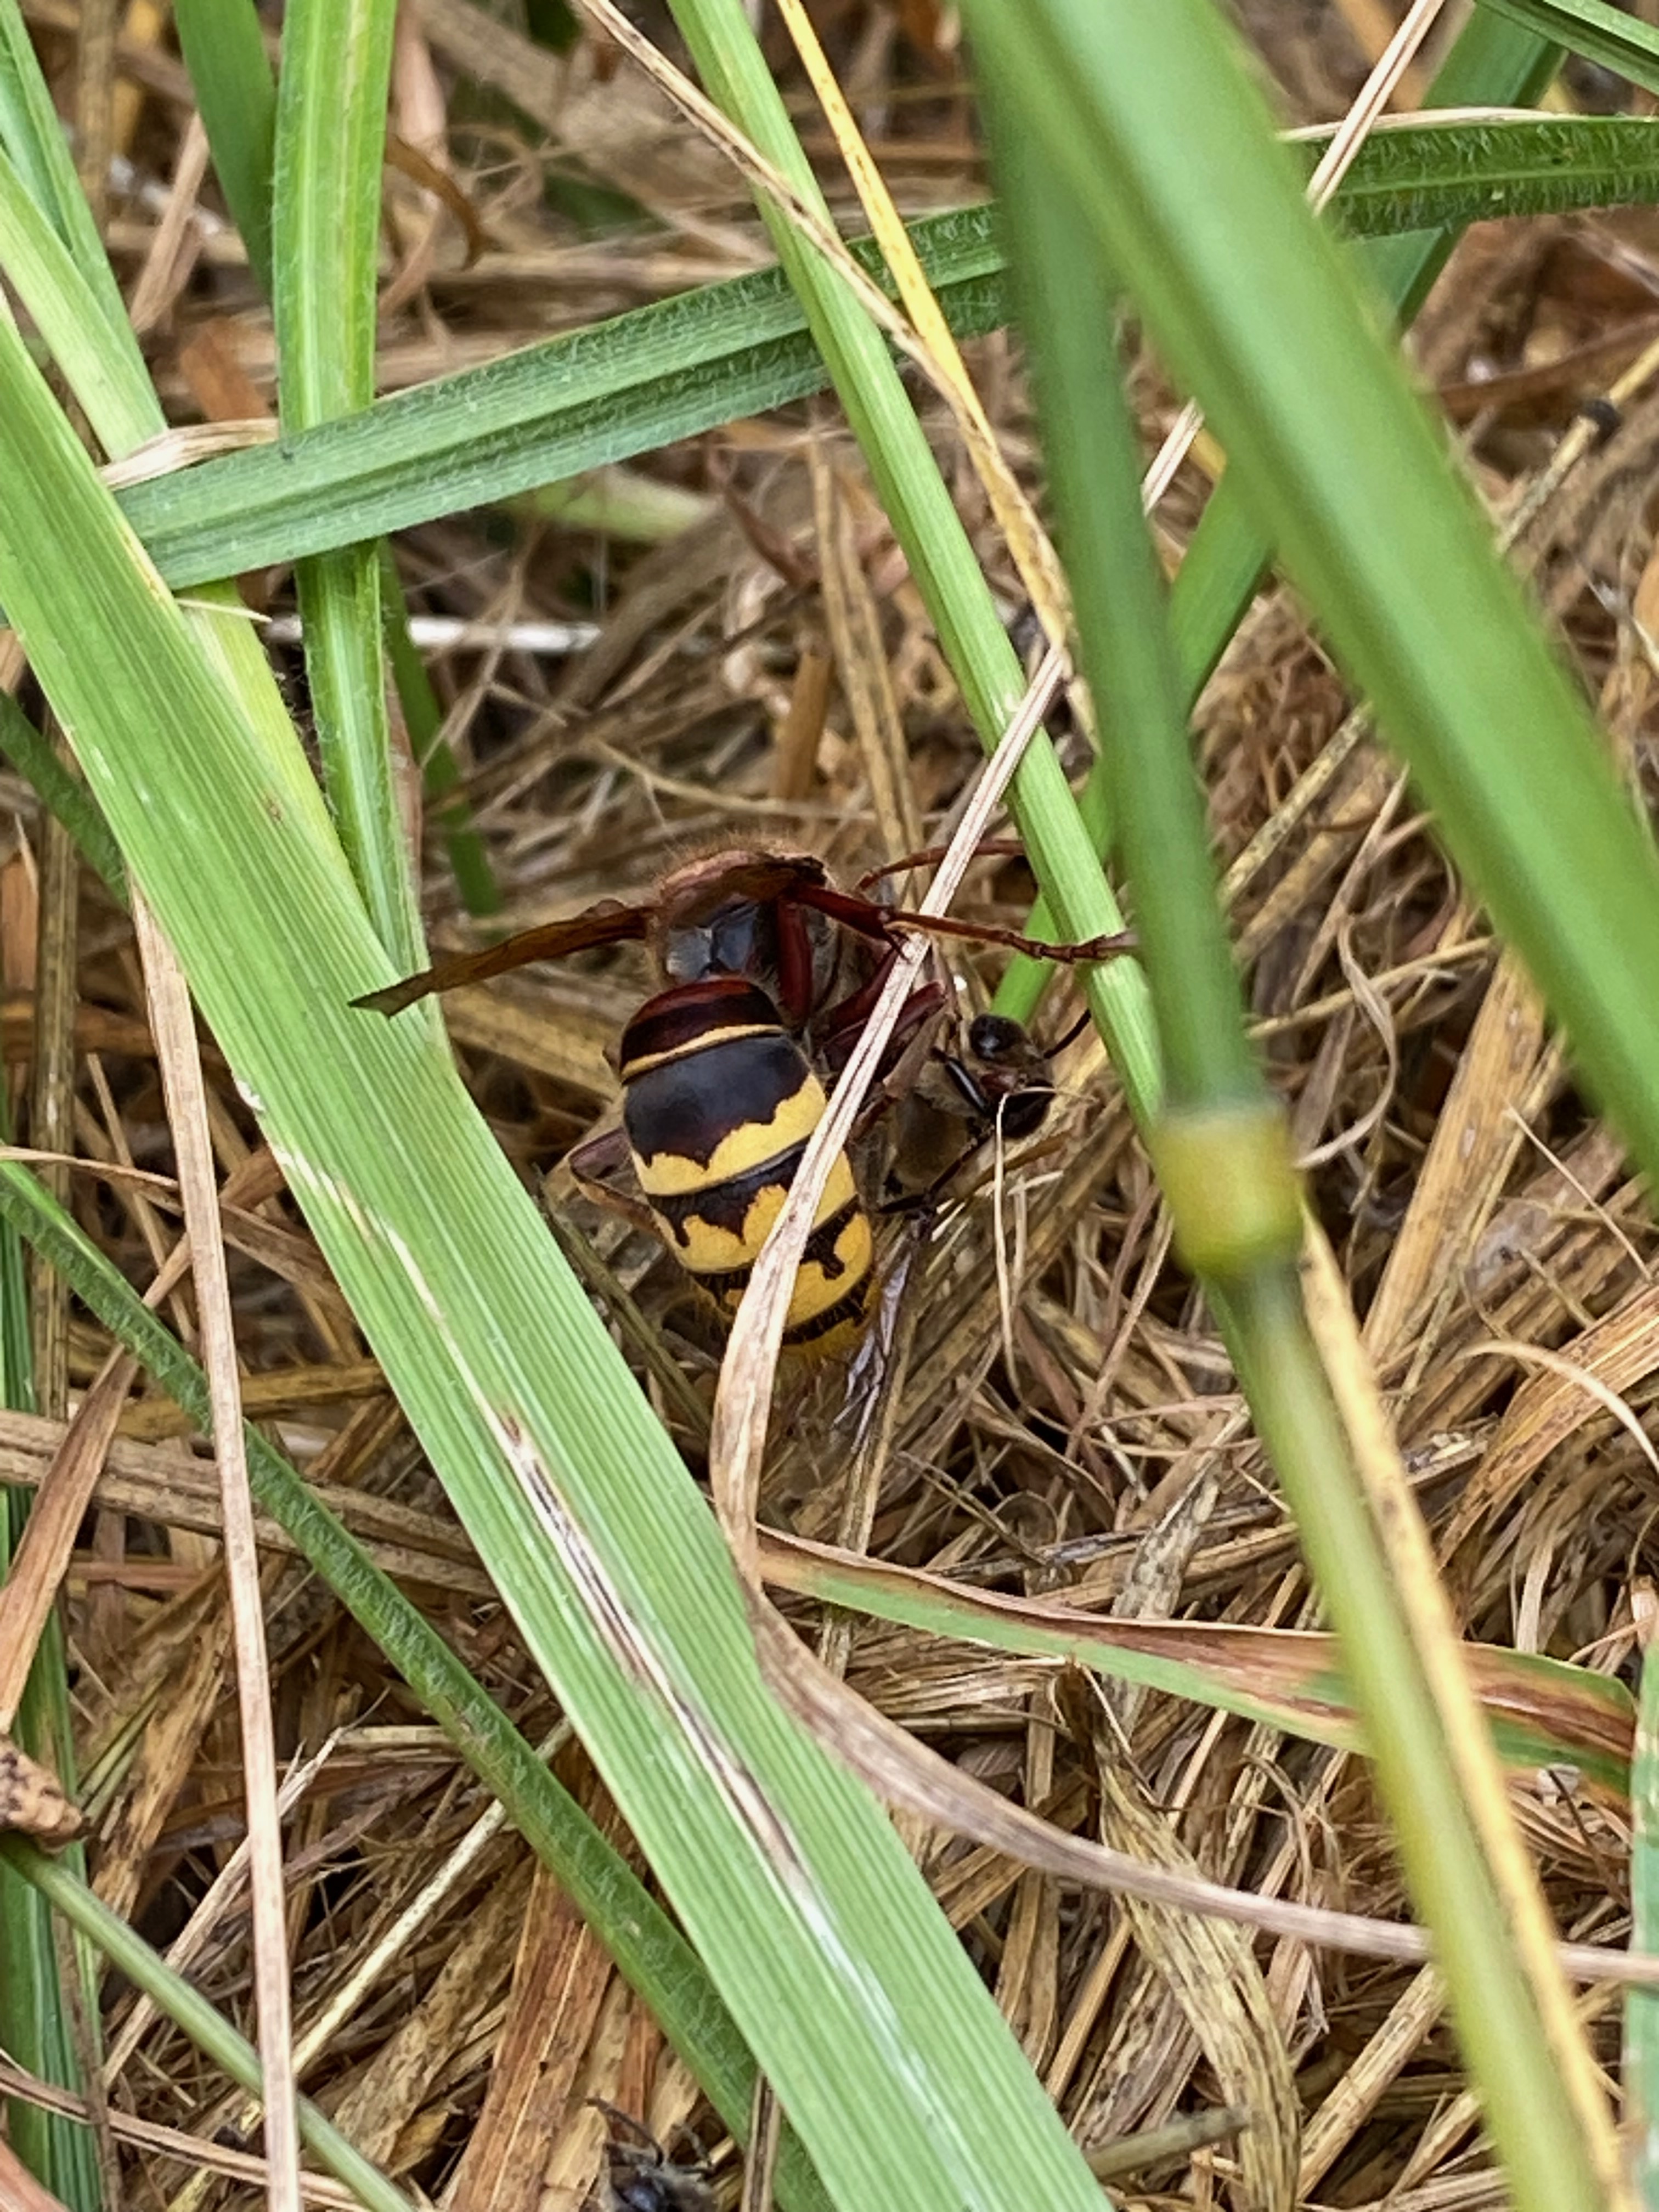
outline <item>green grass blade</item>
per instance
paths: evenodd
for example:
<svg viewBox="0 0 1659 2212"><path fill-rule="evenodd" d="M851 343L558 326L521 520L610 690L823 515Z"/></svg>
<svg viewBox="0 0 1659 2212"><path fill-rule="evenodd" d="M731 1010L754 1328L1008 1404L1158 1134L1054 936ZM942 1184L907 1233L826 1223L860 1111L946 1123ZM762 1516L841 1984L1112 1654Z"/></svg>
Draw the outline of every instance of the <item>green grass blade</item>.
<svg viewBox="0 0 1659 2212"><path fill-rule="evenodd" d="M62 1984L65 1965L80 1977L80 2011L97 2050L97 1978L78 1942L58 1953L45 1901L8 1866L0 1870L0 2045L30 2072L79 2096L85 2090L73 2013ZM64 2117L15 2100L8 2106L9 2142L29 2169L72 2212L97 2212L104 2195L94 2143L88 2130ZM16 1739L27 1752L47 1766L72 1797L76 1787L66 1652L61 1625L54 1616L44 1629L15 1722ZM3 1576L27 1517L27 1495L0 1495L0 1516L10 1522L0 1542L0 1577ZM76 1878L85 1881L85 1850L76 1843L63 1854L63 1866Z"/></svg>
<svg viewBox="0 0 1659 2212"><path fill-rule="evenodd" d="M49 1914L41 1898L7 1867L0 1867L0 2045L38 2076L81 2094L83 2079ZM96 2212L103 2194L94 2147L84 2130L21 2099L4 2104L8 2141L26 2167L72 2212ZM46 1625L13 1728L25 1752L46 1765L72 1796L76 1790L72 1733L62 1626L55 1615ZM30 1413L36 1407L27 1275L21 1241L13 1224L0 1222L0 1403ZM31 1507L30 1492L0 1486L0 1582L6 1577ZM82 1981L84 2018L96 2020L96 1982L76 1952L70 1953ZM12 1137L8 1101L0 1089L0 1142ZM76 1867L84 1873L84 1853L76 1847Z"/></svg>
<svg viewBox="0 0 1659 2212"><path fill-rule="evenodd" d="M793 1543L785 1547L770 1540L766 1564L767 1579L826 1605L1017 1655L1063 1659L1103 1674L1283 1729L1292 1735L1357 1750L1367 1748L1351 1685L1333 1637L1312 1632L1267 1630L1224 1623L1099 1619L1057 1603L979 1592L923 1572ZM1468 1651L1501 1759L1519 1773L1555 1765L1577 1766L1592 1785L1620 1796L1630 1788L1630 1744L1636 1716L1624 1685L1584 1668L1497 1646L1471 1645Z"/></svg>
<svg viewBox="0 0 1659 2212"><path fill-rule="evenodd" d="M982 747L993 750L1012 719L1025 689L1024 672L1001 623L975 550L960 520L885 341L845 280L764 197L757 204L790 284L799 298L888 519L923 599ZM827 220L827 208L740 0L674 0L674 15L710 95L799 194ZM1119 909L1082 826L1054 750L1040 733L1017 769L1007 801L1064 934L1078 940L1121 928ZM1134 1112L1150 1114L1159 1087L1157 1045L1144 981L1132 959L1084 969L1080 984Z"/></svg>
<svg viewBox="0 0 1659 2212"><path fill-rule="evenodd" d="M270 297L272 284L271 180L276 126L276 90L253 0L174 0L173 18L220 185L261 290Z"/></svg>
<svg viewBox="0 0 1659 2212"><path fill-rule="evenodd" d="M388 676L383 647L385 617L378 548L371 543L313 555L296 565L295 585L323 783L355 878L395 967L406 973L426 964L418 892L396 797L386 693Z"/></svg>
<svg viewBox="0 0 1659 2212"><path fill-rule="evenodd" d="M772 269L690 292L383 400L367 414L132 488L122 502L167 580L179 586L307 554L522 493L823 390L830 377L781 272ZM1534 124L1445 126L1386 135L1386 169L1362 170L1348 222L1375 239L1385 224L1455 226L1496 214L1659 198L1650 125L1626 120L1552 118ZM951 325L960 337L979 335L1006 320L994 211L981 207L922 219L910 229ZM1539 72L1510 70L1457 96L1503 101L1524 97ZM1477 21L1473 32L1540 49L1508 27ZM1407 258L1413 271L1437 248L1413 231ZM868 268L877 264L866 241L858 251Z"/></svg>
<svg viewBox="0 0 1659 2212"><path fill-rule="evenodd" d="M1034 149L1016 158L1011 146L1018 125L1002 113L1000 94L986 98L1009 185L1010 228L1022 246L1021 319L1030 345L1051 488L1098 729L1100 763L1124 866L1135 889L1138 939L1154 992L1164 1049L1166 1110L1224 1112L1238 1101L1253 1115L1267 1103L1267 1086L1244 1032L1243 1000L1218 907L1203 797L1189 757L1182 678L1170 641L1166 587L1143 525L1134 431L1119 383L1115 296L1097 258L1075 270L1069 287L1061 276L1073 252L1093 243L1073 208L1038 208L1056 182ZM1097 408L1079 409L1079 384L1091 378L1100 391Z"/></svg>
<svg viewBox="0 0 1659 2212"><path fill-rule="evenodd" d="M273 174L273 305L276 325L283 426L287 432L362 410L374 398L375 281L382 165L395 9L386 0L292 0L284 15L282 72L278 85Z"/></svg>
<svg viewBox="0 0 1659 2212"><path fill-rule="evenodd" d="M376 255L395 0L291 0L285 14L273 175L272 272L281 422L286 434L362 412L374 398ZM406 971L424 964L418 896L395 790L383 638L381 559L373 542L360 542L307 557L295 570L305 654L324 781L345 850L377 932L396 966Z"/></svg>
<svg viewBox="0 0 1659 2212"><path fill-rule="evenodd" d="M62 1984L64 1963L81 1972L85 1964L72 1946L60 1956L43 1900L8 1869L0 1869L0 2047L40 2078L81 2095L85 2085L72 2012ZM85 2130L64 2118L18 2099L6 2104L9 2140L28 2170L73 2212L94 2212L102 2201L102 2185L94 2145ZM52 1772L73 1796L76 1783L65 1652L61 1626L55 1618L46 1623L14 1723L17 1743ZM0 1577L9 1565L28 1514L28 1493L0 1492ZM82 1972L81 2009L88 2023L96 2021L95 1978ZM84 1851L76 1844L71 1863L84 1874Z"/></svg>
<svg viewBox="0 0 1659 2212"><path fill-rule="evenodd" d="M263 2078L258 2053L188 1982L171 1968L62 1861L55 1861L17 1836L0 1835L0 1863L53 1906L243 2088L258 2096ZM410 2212L410 2202L349 2143L307 2099L298 2100L301 2138L326 2171L352 2191L368 2212ZM88 2143L87 2130L75 2130Z"/></svg>
<svg viewBox="0 0 1659 2212"><path fill-rule="evenodd" d="M1650 1643L1643 1653L1638 1698L1636 1744L1632 1772L1632 1949L1651 1954L1659 1946L1659 1661ZM1659 2212L1659 1990L1632 1987L1625 1996L1623 2080L1627 2101L1626 2131L1631 2148L1632 2179L1644 2212Z"/></svg>
<svg viewBox="0 0 1659 2212"><path fill-rule="evenodd" d="M0 260L44 337L99 441L111 456L121 456L166 428L166 422L118 300L118 327L103 312L103 287L67 252L15 167L0 161ZM234 588L204 578L190 615L228 688L265 747L267 763L283 786L285 805L323 827L326 818L315 781L293 743L292 730L263 649ZM7 0L0 0L0 38L3 38Z"/></svg>
<svg viewBox="0 0 1659 2212"><path fill-rule="evenodd" d="M66 828L82 855L119 906L129 904L125 866L110 831L84 783L58 759L51 744L8 694L0 694L0 752L29 783L41 801Z"/></svg>
<svg viewBox="0 0 1659 2212"><path fill-rule="evenodd" d="M1171 634L1190 702L1194 700L1219 659L1271 554L1269 545L1249 515L1238 484L1223 476L1175 580L1170 598ZM1426 96L1429 106L1517 106L1540 97L1558 67L1560 50L1477 8L1435 76ZM1477 205L1439 202L1432 222L1400 235L1369 234L1355 252L1358 265L1391 307L1401 326L1409 327L1468 222L1483 218ZM1480 176L1483 143L1489 155L1509 144L1506 125L1468 125L1468 139L1455 127L1442 146L1443 155L1478 191L1496 175ZM1540 158L1528 192L1542 184L1554 142L1549 120L1513 126ZM1388 168L1398 159L1395 134L1382 131L1368 142L1354 167L1369 176L1373 159ZM1604 143L1601 156L1642 167L1647 159L1640 138L1620 141L1623 154ZM1396 212L1413 203L1425 167L1411 180L1395 172L1403 196L1391 204ZM1424 134L1423 152L1431 153L1440 125ZM1340 191L1334 207L1342 214L1348 204Z"/></svg>
<svg viewBox="0 0 1659 2212"><path fill-rule="evenodd" d="M455 755L442 733L443 713L412 636L395 564L388 547L380 547L386 659L398 693L410 752L420 766L429 822L442 839L447 860L466 913L477 919L498 913L503 902L484 842L475 827Z"/></svg>
<svg viewBox="0 0 1659 2212"><path fill-rule="evenodd" d="M823 389L828 376L781 273L770 269L670 299L380 401L368 414L132 488L122 503L173 584L241 571L244 553L264 544L279 561L514 495ZM994 327L1005 319L1000 252L985 210L929 218L924 243L956 327L966 336Z"/></svg>
<svg viewBox="0 0 1659 2212"><path fill-rule="evenodd" d="M1646 119L1541 116L1530 120L1422 122L1409 128L1379 128L1367 139L1330 205L1334 228L1350 238L1379 242L1426 232L1459 232L1474 221L1651 203L1659 150ZM1558 50L1507 29L1496 40L1485 25L1474 38L1477 46L1512 44L1523 50L1492 65L1480 52L1450 56L1427 94L1432 106L1513 105L1548 81ZM1295 149L1311 171L1323 142L1301 143ZM1478 69L1490 88L1482 101L1465 90ZM1377 282L1379 257L1365 257ZM1422 249L1419 242L1406 257L1413 261Z"/></svg>
<svg viewBox="0 0 1659 2212"><path fill-rule="evenodd" d="M142 373L142 361L116 282L77 176L74 159L16 0L0 0L0 143L96 301L99 315L112 347L121 349Z"/></svg>
<svg viewBox="0 0 1659 2212"><path fill-rule="evenodd" d="M252 0L179 0L175 13L181 44L220 182L246 245L253 274L268 297L271 290L271 201L276 116L276 89ZM441 717L417 653L410 644L395 568L381 549L380 592L386 624L385 646L412 746L426 764L425 787L428 799L443 802L442 828L450 863L468 912L479 915L496 911L501 904L484 848L456 791L460 779L452 755L436 738ZM374 397L365 370L363 405Z"/></svg>
<svg viewBox="0 0 1659 2212"><path fill-rule="evenodd" d="M1480 0L1480 4L1535 36L1553 40L1576 53L1650 89L1659 88L1659 30L1602 0Z"/></svg>
<svg viewBox="0 0 1659 2212"><path fill-rule="evenodd" d="M111 337L97 292L25 188L21 177L8 158L0 155L0 263L30 310L50 350L111 459L123 456L165 428L165 421L140 359Z"/></svg>
<svg viewBox="0 0 1659 2212"><path fill-rule="evenodd" d="M1249 513L1237 482L1224 474L1209 500L1175 578L1170 601L1170 635L1189 707L1195 702L1253 598L1273 554L1270 544ZM1540 97L1557 68L1559 50L1478 9L1463 28L1426 94L1427 106L1515 106ZM1367 239L1354 248L1359 263L1405 325L1409 326L1474 210L1453 210L1441 204L1437 228ZM1048 966L1021 957L1011 963L995 994L995 1009L1024 1021L1032 1018L1052 973ZM1097 849L1104 853L1111 820L1103 771L1097 763L1086 779L1079 805ZM1486 126L1472 126L1468 148L1450 158L1473 173L1492 135ZM1047 911L1040 903L1031 916L1030 933L1040 938L1049 933ZM1366 143L1355 168L1393 135L1384 132ZM1646 158L1638 140L1628 149L1638 163ZM1530 135L1533 125L1515 126Z"/></svg>

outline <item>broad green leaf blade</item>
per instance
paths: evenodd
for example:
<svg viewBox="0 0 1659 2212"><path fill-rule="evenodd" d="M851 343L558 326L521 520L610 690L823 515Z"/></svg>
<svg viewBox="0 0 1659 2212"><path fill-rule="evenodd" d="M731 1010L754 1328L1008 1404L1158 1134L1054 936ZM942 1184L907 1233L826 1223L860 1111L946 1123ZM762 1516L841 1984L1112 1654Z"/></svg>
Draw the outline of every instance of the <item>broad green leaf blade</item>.
<svg viewBox="0 0 1659 2212"><path fill-rule="evenodd" d="M164 417L138 356L112 340L98 294L24 187L23 180L10 161L0 155L0 264L29 307L47 344L112 459L121 457L166 428Z"/></svg>
<svg viewBox="0 0 1659 2212"><path fill-rule="evenodd" d="M1659 135L1646 119L1539 117L1536 120L1453 121L1378 127L1367 140L1333 202L1329 220L1349 238L1380 240L1409 234L1461 229L1473 222L1651 202L1659 177ZM1517 95L1541 72L1524 70ZM1432 98L1451 103L1437 83Z"/></svg>
<svg viewBox="0 0 1659 2212"><path fill-rule="evenodd" d="M263 544L251 565L292 557L518 494L823 389L827 375L781 271L771 269L672 298L382 400L366 415L131 489L122 505L174 585L241 570L244 553ZM985 210L933 217L925 227L932 270L959 329L970 335L1003 320L1000 252Z"/></svg>
<svg viewBox="0 0 1659 2212"><path fill-rule="evenodd" d="M64 248L15 170L0 161L0 264L25 303L106 453L121 457L166 428L166 421L125 318L113 328L100 304L103 289ZM283 785L286 805L324 824L326 817L315 781L293 743L292 729L260 642L234 586L204 580L190 616L228 690L239 702L266 749L267 761ZM3 31L7 0L0 0L0 32Z"/></svg>
<svg viewBox="0 0 1659 2212"><path fill-rule="evenodd" d="M270 769L90 469L13 328L0 328L0 592L117 836L332 1266L472 1536L837 2203L848 2211L891 2200L923 2212L1001 2212L1016 2202L1095 2212L1094 2183L879 1808L783 1716L763 1688L733 1569L711 1517L463 1090L447 1054L421 1030L353 1010L349 998L388 979L388 967L325 838L285 807Z"/></svg>

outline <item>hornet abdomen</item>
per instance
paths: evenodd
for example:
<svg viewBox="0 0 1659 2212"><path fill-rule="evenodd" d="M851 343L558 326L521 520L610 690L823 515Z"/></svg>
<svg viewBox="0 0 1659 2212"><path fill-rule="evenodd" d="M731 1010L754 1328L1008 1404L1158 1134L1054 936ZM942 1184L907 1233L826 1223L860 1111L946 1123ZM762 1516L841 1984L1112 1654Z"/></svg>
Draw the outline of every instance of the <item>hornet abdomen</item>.
<svg viewBox="0 0 1659 2212"><path fill-rule="evenodd" d="M641 1188L670 1251L729 1318L735 1313L764 1238L781 1210L808 1141L827 1107L823 1085L766 993L740 976L720 975L679 984L648 1001L627 1025L620 1048L624 1127ZM857 1337L866 1323L874 1285L874 1240L845 1154L832 1170L794 1285L783 1339L785 1346L838 1352Z"/></svg>

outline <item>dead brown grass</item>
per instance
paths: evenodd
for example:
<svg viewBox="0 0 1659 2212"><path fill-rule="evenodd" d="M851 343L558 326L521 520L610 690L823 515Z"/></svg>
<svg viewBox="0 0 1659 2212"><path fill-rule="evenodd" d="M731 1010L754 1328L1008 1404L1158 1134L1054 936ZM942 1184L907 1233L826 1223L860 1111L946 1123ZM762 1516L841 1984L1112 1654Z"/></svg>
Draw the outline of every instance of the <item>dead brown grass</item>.
<svg viewBox="0 0 1659 2212"><path fill-rule="evenodd" d="M1594 1377L1644 1420L1659 1376L1653 1230L1618 1148L1574 1090L1524 981L1498 957L1387 758L1363 733L1326 776L1350 703L1297 608L1273 590L1257 602L1198 712L1203 769L1262 1044L1342 1262L1470 1637L1627 1672L1655 1520L1651 1456L1580 1378ZM717 839L811 845L849 877L937 832L977 756L915 590L832 408L817 404L651 458L632 473L702 502L699 519L655 549L528 512L456 518L411 532L398 549L412 605L501 628L489 652L438 655L448 732L514 919L638 896L675 858ZM910 1353L876 1457L849 1453L837 1370L790 1386L793 1419L775 1424L766 1510L800 1534L864 1541L886 1559L1127 1616L1309 1626L1316 1619L1292 1530L1254 1443L1213 1327L1179 1269L1146 1164L1091 1044L1065 1065L1059 1140L947 1224L912 1287ZM302 2082L374 2157L456 2209L576 2207L597 2183L605 2126L590 2096L641 2116L666 2142L696 2100L644 2008L378 1655L266 1527L263 1589L278 1756L296 1765L285 1835L288 1924ZM1503 2202L1431 1974L1252 1942L1085 1896L908 1820L907 1840L1079 2139L1091 2150L1243 2096L1259 2116L1242 2171L1237 2141L1173 2148L1113 2183L1127 2201L1424 2208ZM485 244L471 259L452 209L394 170L381 377L388 389L764 258L757 228L727 172L592 44L567 68L465 0L425 0L406 15L399 57L399 137L447 173ZM142 1383L91 1469L92 1505L53 1571L70 1631L84 1795L99 1890L245 2022L251 2007L231 1632L216 1495L198 1443ZM854 1624L836 1654L851 1684L965 1769L1053 1819L1213 1879L1393 1917L1404 1909L1392 1856L1362 1763L1162 1696L1085 1686L1044 1664ZM628 1839L520 1648L219 1066L207 1062L247 1408L271 1429L610 1831ZM62 1179L81 1219L148 1284L178 1235L173 1153L128 931L6 780L3 914L5 1062L30 1141L84 1164ZM1423 318L1414 348L1500 515L1538 483L1575 416L1649 342L1659 258L1650 217L1538 224L1478 233ZM76 70L74 0L30 0L67 111L135 176L109 198L107 232L127 289L141 294L161 387L181 419L255 414L271 402L270 323L192 161L186 85L143 9ZM1652 781L1656 400L1650 391L1541 506L1518 548L1638 789ZM461 999L450 1026L511 1158L529 1174L548 1167L612 1102L605 1053L639 991L626 962L580 963ZM246 2197L249 2111L180 2037L111 1981L109 2125L130 2203L192 2212ZM837 0L818 19L864 129L908 212L981 186L973 119L933 0ZM1566 1774L1516 1787L1564 1935L1616 1941L1625 1923L1626 1834ZM1330 116L1352 90L1373 10L1245 9L1294 120ZM45 1415L0 1419L0 1474L52 1490L66 1407L92 1381L108 1345L37 1285ZM654 1248L575 1212L705 1401L716 1347ZM1028 483L1032 434L1014 349L981 343L972 361L992 420ZM518 647L511 625L592 616L599 641L567 665ZM942 457L992 574L1017 599L974 479L942 429ZM586 226L593 185L626 191L654 218L647 229ZM1016 868L981 871L981 911L1017 923L1030 884ZM1149 448L1174 416L1153 364L1136 378ZM1162 526L1176 556L1202 499L1190 471ZM434 866L438 942L460 941L448 880ZM1609 2062L1609 1998L1584 2001ZM695 1464L696 1422L664 1402Z"/></svg>

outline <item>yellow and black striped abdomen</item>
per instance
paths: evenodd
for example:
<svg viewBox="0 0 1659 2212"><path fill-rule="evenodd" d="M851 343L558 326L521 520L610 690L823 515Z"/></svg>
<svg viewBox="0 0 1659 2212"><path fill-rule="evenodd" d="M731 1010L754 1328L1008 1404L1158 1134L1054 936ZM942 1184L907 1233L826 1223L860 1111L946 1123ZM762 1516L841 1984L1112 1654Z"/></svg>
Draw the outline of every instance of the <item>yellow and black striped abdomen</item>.
<svg viewBox="0 0 1659 2212"><path fill-rule="evenodd" d="M822 1085L764 993L740 977L720 976L679 985L648 1002L630 1022L621 1042L624 1125L641 1187L668 1248L729 1316L735 1311L766 1235L781 1209L808 1140L826 1109ZM784 1344L839 1351L865 1324L874 1284L872 1231L844 1154L836 1164L817 1212L790 1303Z"/></svg>

